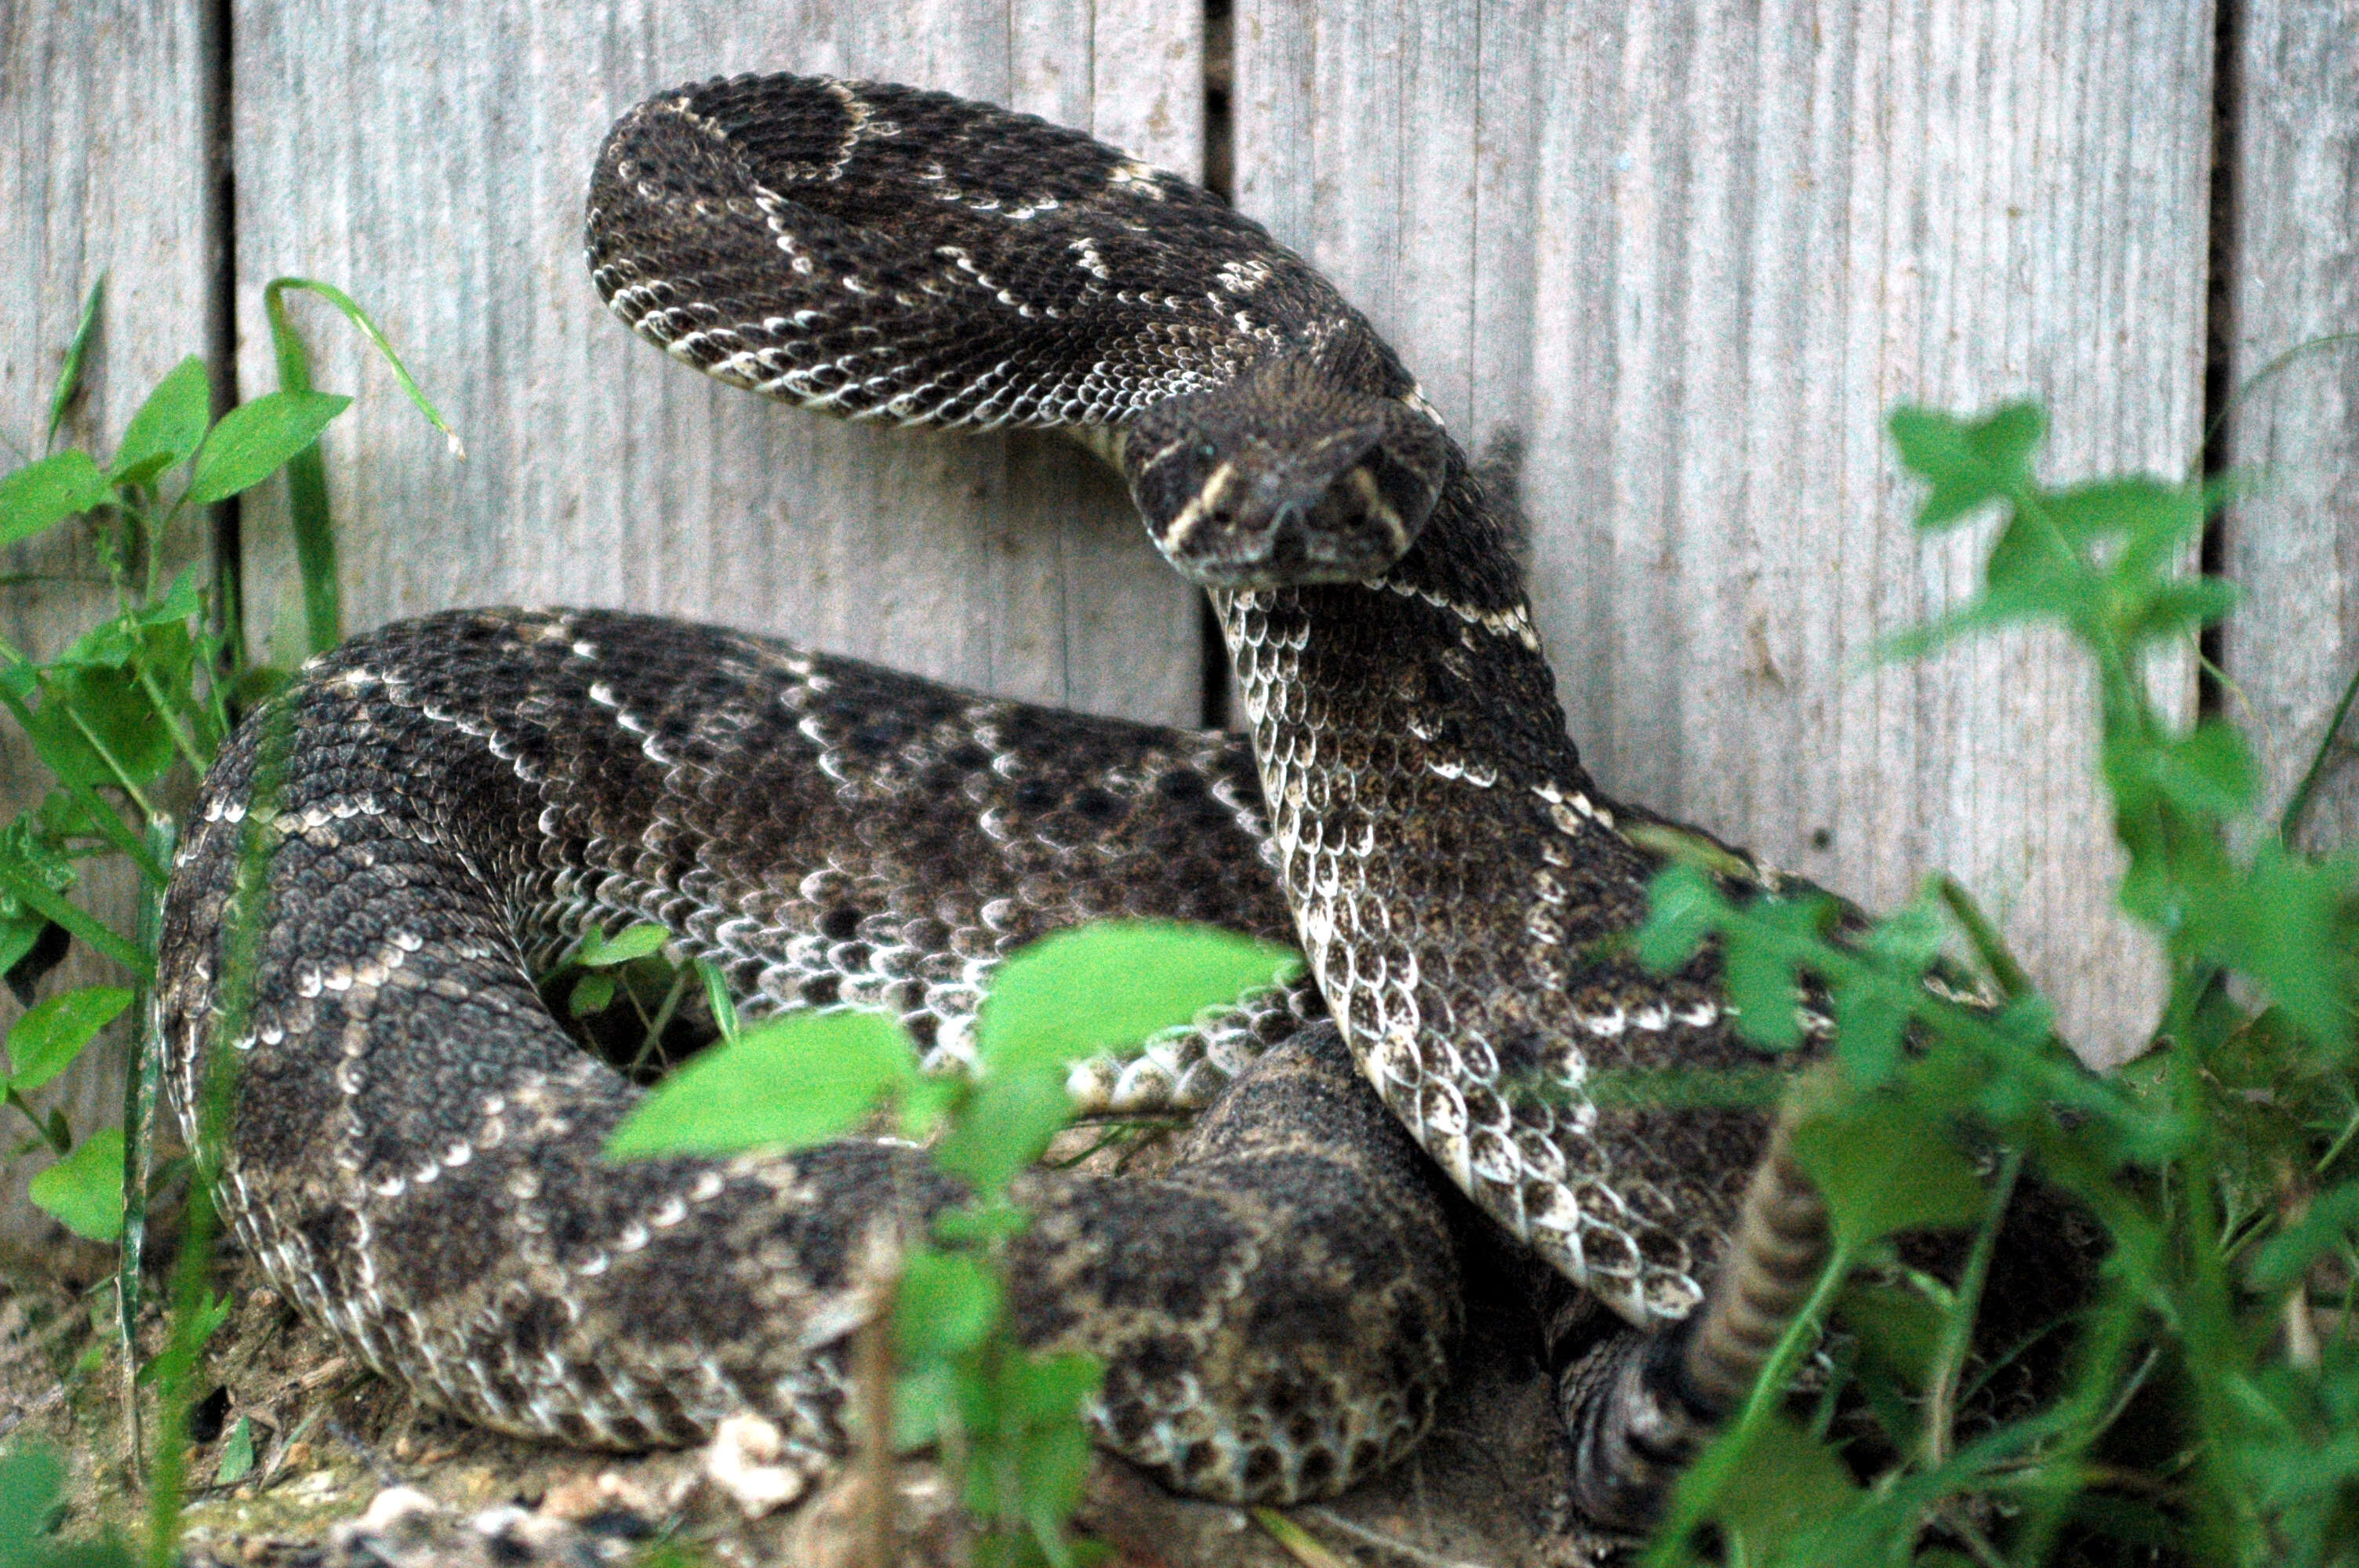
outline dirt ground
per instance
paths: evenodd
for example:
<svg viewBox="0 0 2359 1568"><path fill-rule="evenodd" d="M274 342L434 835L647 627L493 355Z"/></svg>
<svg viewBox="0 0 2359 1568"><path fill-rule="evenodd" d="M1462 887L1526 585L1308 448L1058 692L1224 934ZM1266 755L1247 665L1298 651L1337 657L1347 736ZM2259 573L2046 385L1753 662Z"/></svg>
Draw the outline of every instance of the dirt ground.
<svg viewBox="0 0 2359 1568"><path fill-rule="evenodd" d="M734 1481L724 1454L590 1454L485 1433L429 1409L359 1367L284 1303L246 1258L224 1255L215 1276L234 1310L209 1348L186 1517L189 1560L250 1568L337 1563L388 1568L686 1562L822 1568L860 1563L867 1512L860 1477L835 1473L799 1504L752 1516L760 1480ZM1455 1384L1430 1436L1407 1462L1330 1504L1297 1508L1271 1525L1241 1509L1176 1499L1122 1462L1100 1458L1081 1526L1113 1547L1114 1568L1563 1568L1601 1560L1602 1543L1568 1529L1560 1479L1571 1472L1523 1308L1504 1284L1477 1297L1500 1303L1476 1312ZM128 1457L122 1370L113 1342L112 1251L60 1235L54 1248L0 1260L0 1444L41 1442L67 1457L71 1477L63 1538L137 1530L146 1500ZM922 1462L899 1466L894 1516L899 1563L950 1567L968 1558L940 1473ZM252 1468L220 1481L241 1418L251 1435ZM164 1322L151 1305L142 1327L142 1357L162 1346ZM154 1429L153 1394L141 1390L142 1418Z"/></svg>

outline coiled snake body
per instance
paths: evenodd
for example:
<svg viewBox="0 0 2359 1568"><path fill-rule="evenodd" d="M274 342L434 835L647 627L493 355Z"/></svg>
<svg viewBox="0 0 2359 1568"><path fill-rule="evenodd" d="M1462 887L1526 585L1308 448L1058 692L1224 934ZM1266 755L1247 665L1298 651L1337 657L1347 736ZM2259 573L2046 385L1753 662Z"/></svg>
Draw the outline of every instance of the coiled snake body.
<svg viewBox="0 0 2359 1568"><path fill-rule="evenodd" d="M1590 1508L1644 1513L1647 1468L1724 1400L1730 1355L1815 1264L1816 1208L1777 1177L1758 1115L1601 1107L1583 1089L1600 1069L1743 1063L1710 959L1659 978L1599 943L1638 922L1653 862L1579 764L1522 592L1507 523L1389 350L1315 272L1196 188L1038 120L894 86L766 77L709 83L652 98L614 127L592 180L587 242L598 291L638 333L721 379L842 415L950 426L1064 426L1118 465L1165 555L1211 589L1251 725L1250 743L990 701L757 637L616 613L456 611L356 638L245 725L208 781L168 900L158 1010L188 1135L234 950L240 865L265 868L221 1187L240 1235L304 1311L424 1396L495 1426L606 1446L694 1441L735 1410L770 1413L809 1465L841 1447L841 1354L906 1223L953 1197L916 1152L855 1141L790 1156L607 1165L597 1150L637 1091L575 1046L536 997L531 970L588 929L652 919L726 970L749 1012L856 1002L900 1011L940 1058L959 1056L983 979L1014 945L1099 914L1176 915L1299 939L1321 997L1262 998L1136 1067L1082 1074L1102 1103L1213 1102L1162 1179L1033 1176L1016 1307L1025 1336L1106 1357L1100 1438L1180 1487L1232 1498L1333 1491L1401 1453L1423 1431L1462 1312L1434 1168L1621 1322L1565 1384ZM1775 1245L1728 1252L1756 1167L1750 1217Z"/></svg>

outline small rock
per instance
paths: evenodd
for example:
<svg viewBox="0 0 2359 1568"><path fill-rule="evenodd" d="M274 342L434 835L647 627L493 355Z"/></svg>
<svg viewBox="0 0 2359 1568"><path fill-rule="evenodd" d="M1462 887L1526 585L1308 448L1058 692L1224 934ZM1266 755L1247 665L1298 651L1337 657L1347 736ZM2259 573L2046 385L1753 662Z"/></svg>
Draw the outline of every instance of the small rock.
<svg viewBox="0 0 2359 1568"><path fill-rule="evenodd" d="M747 1519L759 1519L798 1499L806 1488L807 1477L800 1469L780 1463L787 1454L783 1436L773 1423L756 1415L731 1417L721 1422L702 1458L703 1476L733 1501Z"/></svg>
<svg viewBox="0 0 2359 1568"><path fill-rule="evenodd" d="M357 1523L359 1529L375 1532L393 1530L415 1515L438 1513L440 1508L430 1498L412 1487L397 1486L379 1491Z"/></svg>
<svg viewBox="0 0 2359 1568"><path fill-rule="evenodd" d="M581 1474L553 1487L540 1499L538 1511L541 1515L571 1522L578 1522L602 1511L607 1505L601 1496L597 1477Z"/></svg>

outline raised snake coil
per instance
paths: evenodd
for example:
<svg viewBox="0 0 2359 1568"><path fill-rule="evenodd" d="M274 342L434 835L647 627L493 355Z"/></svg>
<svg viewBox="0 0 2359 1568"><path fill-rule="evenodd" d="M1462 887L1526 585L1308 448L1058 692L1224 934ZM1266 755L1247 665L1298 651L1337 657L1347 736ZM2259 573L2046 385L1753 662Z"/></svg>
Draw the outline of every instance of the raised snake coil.
<svg viewBox="0 0 2359 1568"><path fill-rule="evenodd" d="M1120 468L1165 554L1211 588L1251 726L1249 743L996 702L745 634L607 612L456 611L356 638L245 724L207 782L167 903L158 1007L182 1128L194 1140L243 865L260 865L263 894L220 1186L239 1234L300 1308L422 1395L495 1426L610 1446L692 1441L739 1409L771 1413L810 1465L841 1447L842 1352L902 1235L953 1195L913 1151L849 1142L790 1157L606 1165L597 1150L636 1091L575 1046L536 997L531 972L588 928L652 919L724 969L748 1012L853 1003L899 1011L940 1059L956 1058L991 967L1016 944L1094 915L1174 915L1299 939L1335 1029L1308 996L1263 998L1129 1070L1085 1067L1080 1087L1103 1103L1214 1101L1165 1178L1032 1177L1016 1311L1026 1336L1106 1357L1100 1438L1181 1487L1228 1498L1292 1498L1338 1488L1401 1454L1426 1425L1462 1312L1446 1221L1416 1149L1556 1270L1639 1330L1677 1323L1703 1298L1765 1141L1757 1115L1598 1106L1583 1088L1601 1069L1744 1065L1709 959L1664 979L1598 945L1640 920L1653 860L1626 837L1568 741L1501 514L1391 351L1314 271L1195 187L1038 120L896 86L766 77L709 83L650 99L614 127L593 176L587 239L597 289L638 334L723 380L842 415L951 426L1063 426Z"/></svg>

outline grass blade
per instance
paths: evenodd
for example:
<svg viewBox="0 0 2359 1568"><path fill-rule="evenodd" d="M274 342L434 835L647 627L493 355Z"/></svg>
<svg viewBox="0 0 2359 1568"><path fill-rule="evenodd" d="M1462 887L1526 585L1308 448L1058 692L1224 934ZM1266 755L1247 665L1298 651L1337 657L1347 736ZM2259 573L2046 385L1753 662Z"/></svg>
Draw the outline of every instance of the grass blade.
<svg viewBox="0 0 2359 1568"><path fill-rule="evenodd" d="M122 1368L122 1397L127 1449L136 1476L145 1483L144 1446L136 1382L139 1360L135 1335L140 1308L147 1213L147 1188L152 1168L153 1142L163 1056L163 1044L152 1025L145 987L135 1010L134 1056L125 1076L124 1104L125 1148L123 1219L117 1269L117 1339ZM136 938L143 954L155 952L160 940L163 892L160 883L142 884ZM178 846L177 827L168 818L149 823L146 838L150 855L168 865Z"/></svg>
<svg viewBox="0 0 2359 1568"><path fill-rule="evenodd" d="M317 446L311 446L287 463L291 524L304 600L308 647L312 653L327 651L342 641L342 607L325 465ZM309 291L334 304L386 360L405 393L433 427L443 433L454 456L463 460L465 449L437 408L426 398L382 332L356 302L332 284L283 276L266 285L264 298L281 390L291 394L313 391L310 357L293 326L284 296L290 290Z"/></svg>
<svg viewBox="0 0 2359 1568"><path fill-rule="evenodd" d="M0 888L126 968L145 984L153 980L153 963L133 944L51 890L47 884L15 862L0 859Z"/></svg>
<svg viewBox="0 0 2359 1568"><path fill-rule="evenodd" d="M2290 849L2305 819L2315 793L2324 774L2337 740L2359 694L2359 667L2355 667L2343 692L2331 720L2321 736L2304 774L2284 807L2277 826L2278 840Z"/></svg>
<svg viewBox="0 0 2359 1568"><path fill-rule="evenodd" d="M53 444L73 396L79 389L82 371L100 318L107 276L103 270L87 297L76 328L70 341L49 407L44 440L46 445Z"/></svg>

